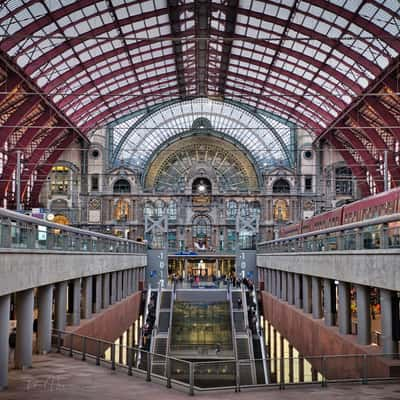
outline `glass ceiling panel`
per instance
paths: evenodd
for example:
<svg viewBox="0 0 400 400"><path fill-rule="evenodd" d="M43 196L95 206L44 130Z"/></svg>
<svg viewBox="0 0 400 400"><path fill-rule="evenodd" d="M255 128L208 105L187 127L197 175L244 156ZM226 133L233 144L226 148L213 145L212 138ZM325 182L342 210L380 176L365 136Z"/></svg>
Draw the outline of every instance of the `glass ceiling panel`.
<svg viewBox="0 0 400 400"><path fill-rule="evenodd" d="M193 123L204 117L211 125L211 129L207 132L225 135L243 145L255 160L260 170L276 165L291 165L293 156L291 152L293 148L293 125L283 122L270 114L249 112L239 104L210 100L203 97L189 101L179 102L163 106L151 113L139 112L131 117L112 125L113 160L116 165L122 163L144 169L150 157L157 148L171 139L193 131Z"/></svg>

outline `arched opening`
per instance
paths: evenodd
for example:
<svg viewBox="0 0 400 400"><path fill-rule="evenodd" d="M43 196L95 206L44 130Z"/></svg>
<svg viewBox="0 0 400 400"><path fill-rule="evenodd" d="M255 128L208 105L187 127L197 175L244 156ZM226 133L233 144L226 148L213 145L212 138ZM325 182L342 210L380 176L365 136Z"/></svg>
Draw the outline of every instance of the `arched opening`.
<svg viewBox="0 0 400 400"><path fill-rule="evenodd" d="M131 189L130 183L125 179L119 179L114 183L113 192L116 193L130 193Z"/></svg>
<svg viewBox="0 0 400 400"><path fill-rule="evenodd" d="M210 180L206 178L200 177L202 178L197 178L193 181L192 188L192 194L197 195L206 195L211 194L212 186Z"/></svg>
<svg viewBox="0 0 400 400"><path fill-rule="evenodd" d="M288 181L284 179L280 178L281 179L276 180L273 185L273 193L290 193L290 185Z"/></svg>

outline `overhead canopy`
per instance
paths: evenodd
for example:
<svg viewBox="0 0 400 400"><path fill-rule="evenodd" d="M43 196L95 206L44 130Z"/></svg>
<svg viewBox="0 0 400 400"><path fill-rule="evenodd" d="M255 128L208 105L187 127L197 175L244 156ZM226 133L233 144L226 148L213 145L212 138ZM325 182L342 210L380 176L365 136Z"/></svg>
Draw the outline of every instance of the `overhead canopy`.
<svg viewBox="0 0 400 400"><path fill-rule="evenodd" d="M392 124L399 116L398 98L399 6L398 0L307 0L179 0L147 0L143 1L115 0L56 0L48 1L9 0L2 2L0 9L0 47L5 71L3 85L9 93L20 93L21 82L13 82L8 66L18 66L24 77L60 111L67 127L73 124L77 136L143 108L149 108L165 101L201 97L239 101L276 115L310 131L317 136L322 135L338 148L361 182L369 182L363 189L364 194L373 189L381 190L379 169L384 150L394 151L399 135ZM397 160L395 154L389 162L392 185L400 183ZM354 103L363 94L370 93L376 83L380 85L370 102ZM361 130L365 122L390 128L371 133ZM351 108L354 112L343 120L342 112ZM372 161L378 166L365 171L365 162L369 167ZM25 80L22 96L28 97ZM13 148L15 142L9 142L7 151ZM391 97L382 101L383 95Z"/></svg>

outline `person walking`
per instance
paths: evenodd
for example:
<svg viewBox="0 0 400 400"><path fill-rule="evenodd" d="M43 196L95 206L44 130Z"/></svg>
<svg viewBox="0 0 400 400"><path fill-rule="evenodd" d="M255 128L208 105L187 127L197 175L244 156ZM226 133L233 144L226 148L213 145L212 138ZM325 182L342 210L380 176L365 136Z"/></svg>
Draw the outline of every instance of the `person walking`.
<svg viewBox="0 0 400 400"><path fill-rule="evenodd" d="M14 358L15 351L16 345L16 328L13 328L9 336L9 362L12 362Z"/></svg>

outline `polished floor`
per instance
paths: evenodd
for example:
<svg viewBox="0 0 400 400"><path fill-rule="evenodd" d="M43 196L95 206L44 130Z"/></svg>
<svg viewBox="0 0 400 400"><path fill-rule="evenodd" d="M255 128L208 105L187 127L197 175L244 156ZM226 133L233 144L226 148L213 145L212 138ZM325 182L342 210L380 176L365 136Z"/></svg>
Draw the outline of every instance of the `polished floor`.
<svg viewBox="0 0 400 400"><path fill-rule="evenodd" d="M45 356L34 356L34 368L21 371L10 370L9 389L0 393L0 400L21 400L25 399L58 400L74 399L85 400L104 400L160 399L167 400L188 398L187 392L180 389L166 389L164 384L148 383L140 376L129 377L122 371L114 372L103 367L97 367L91 364L56 354ZM226 400L236 399L251 400L298 400L299 398L331 400L335 399L358 400L375 400L379 399L396 400L400 399L400 384L384 384L380 383L367 385L353 384L341 385L337 384L322 388L315 386L292 387L282 391L276 388L260 390L246 390L239 393L229 391L195 394L205 400L211 399Z"/></svg>

